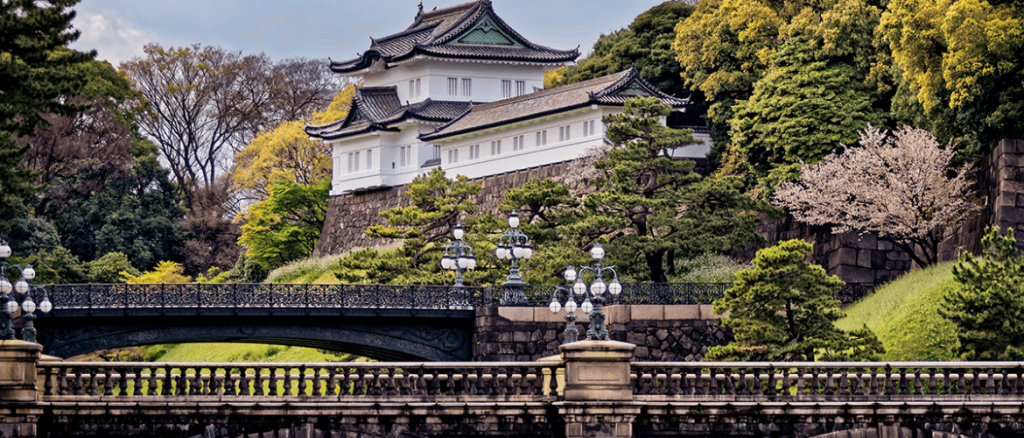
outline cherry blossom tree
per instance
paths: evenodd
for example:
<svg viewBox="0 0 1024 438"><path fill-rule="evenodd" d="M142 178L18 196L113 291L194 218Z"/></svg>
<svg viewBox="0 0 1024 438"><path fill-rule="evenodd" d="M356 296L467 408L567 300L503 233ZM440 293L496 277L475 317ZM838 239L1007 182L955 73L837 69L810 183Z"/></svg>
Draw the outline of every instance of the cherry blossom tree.
<svg viewBox="0 0 1024 438"><path fill-rule="evenodd" d="M812 167L803 164L798 181L783 184L774 196L775 204L788 210L797 220L814 225L831 225L834 233L858 232L875 234L907 252L918 265L923 267L937 262L938 247L947 229L959 223L979 207L970 201L973 167L968 165L957 169L950 169L950 162L954 155L954 148L941 146L927 130L905 127L892 134L869 125L860 135L860 147L847 148L843 153L830 155Z"/></svg>

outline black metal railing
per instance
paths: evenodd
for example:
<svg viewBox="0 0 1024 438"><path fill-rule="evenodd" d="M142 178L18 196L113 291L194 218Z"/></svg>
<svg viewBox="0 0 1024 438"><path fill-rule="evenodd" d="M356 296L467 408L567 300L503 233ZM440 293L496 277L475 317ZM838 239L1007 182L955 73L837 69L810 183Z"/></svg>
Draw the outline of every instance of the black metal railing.
<svg viewBox="0 0 1024 438"><path fill-rule="evenodd" d="M497 305L505 293L504 287L465 287L414 285L382 285L254 284L227 283L221 284L184 283L180 284L73 284L44 286L55 309L190 308L357 308L380 309L433 309L466 310L481 306ZM732 283L624 283L621 295L607 304L667 305L674 304L684 305L711 304L731 287ZM527 285L525 293L528 300L519 306L547 307L557 286ZM860 299L872 290L873 285L861 284L847 284L835 297L845 304Z"/></svg>

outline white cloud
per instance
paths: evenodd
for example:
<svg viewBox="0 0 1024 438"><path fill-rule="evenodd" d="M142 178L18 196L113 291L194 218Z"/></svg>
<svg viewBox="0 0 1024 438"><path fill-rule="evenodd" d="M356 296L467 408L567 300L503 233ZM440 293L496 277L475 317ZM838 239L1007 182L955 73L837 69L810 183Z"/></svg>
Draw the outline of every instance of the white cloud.
<svg viewBox="0 0 1024 438"><path fill-rule="evenodd" d="M76 29L81 31L81 37L70 46L75 49L83 51L90 50L97 50L97 59L109 61L116 68L121 62L126 61L136 56L144 56L143 46L152 40L151 36L146 32L133 26L115 14L107 11L101 14L86 12L80 12L76 17L73 24Z"/></svg>
<svg viewBox="0 0 1024 438"><path fill-rule="evenodd" d="M284 45L298 45L322 42L333 44L346 49L353 49L353 39L360 37L364 38L374 33L375 29L357 24L349 23L323 22L317 21L312 14L295 12L281 14L267 18L258 27L244 30L238 32L239 37L247 41L259 44L270 35L270 29L276 28L283 32L285 38L279 42Z"/></svg>

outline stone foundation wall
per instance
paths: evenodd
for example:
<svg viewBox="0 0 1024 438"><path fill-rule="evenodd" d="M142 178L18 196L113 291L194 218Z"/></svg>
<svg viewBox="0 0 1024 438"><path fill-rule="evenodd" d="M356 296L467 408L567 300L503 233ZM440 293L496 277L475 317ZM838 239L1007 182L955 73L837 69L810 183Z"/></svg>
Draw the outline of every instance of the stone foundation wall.
<svg viewBox="0 0 1024 438"><path fill-rule="evenodd" d="M710 305L614 305L605 307L610 337L614 340L636 344L635 359L641 361L700 361L711 346L728 344L732 334L717 324L720 315L714 315ZM566 327L565 312L555 315L546 308L488 306L477 309L476 328L474 335L473 361L531 361L559 354L558 348L565 340L563 333ZM578 311L576 326L582 340L590 323L589 318Z"/></svg>
<svg viewBox="0 0 1024 438"><path fill-rule="evenodd" d="M312 257L340 254L357 249L386 246L394 243L385 239L376 239L366 236L364 232L369 226L386 223L379 213L394 207L404 207L412 204L404 194L408 185L337 196L330 199L324 227ZM494 212L503 201L506 191L511 188L519 188L534 179L554 178L562 174L569 162L562 162L470 180L482 186L477 202L481 212ZM572 187L573 190L584 190L584 187Z"/></svg>
<svg viewBox="0 0 1024 438"><path fill-rule="evenodd" d="M742 251L733 251L729 254L744 261L753 259L757 249L771 246L781 241L797 238L805 239L815 246L811 261L825 267L828 272L849 283L883 283L893 279L915 266L908 254L893 245L890 241L871 234L861 235L854 233L832 234L830 227L806 225L788 215L778 220L763 220L756 229L768 239L765 244L753 245ZM956 260L963 252L981 253L980 241L986 227L997 226L1002 229L1014 228L1019 247L1024 248L1024 140L1002 140L995 150L978 165L976 176L976 197L981 209L967 218L961 225L950 230L939 246L939 261Z"/></svg>

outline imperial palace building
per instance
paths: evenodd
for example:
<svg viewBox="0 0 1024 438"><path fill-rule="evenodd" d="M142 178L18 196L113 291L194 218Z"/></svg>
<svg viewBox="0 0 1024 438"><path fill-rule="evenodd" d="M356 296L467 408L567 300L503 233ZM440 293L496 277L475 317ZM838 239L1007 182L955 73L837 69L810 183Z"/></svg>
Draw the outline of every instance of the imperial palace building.
<svg viewBox="0 0 1024 438"><path fill-rule="evenodd" d="M326 125L306 127L307 135L331 145L333 166L331 196L365 190L403 185L434 168L442 168L449 176L462 175L473 178L575 159L590 149L605 145L602 117L620 111L627 98L635 96L656 96L679 112L684 112L689 101L666 95L639 76L637 70L631 69L596 79L543 90L544 71L572 63L580 55L577 49L559 50L532 43L509 26L495 12L490 0L482 0L424 13L421 6L412 24L402 32L372 40L371 46L356 59L331 63L330 68L338 75L360 78L363 85L357 89L352 108L346 118ZM677 158L705 157L711 141L707 133L694 133L705 143L676 149Z"/></svg>

